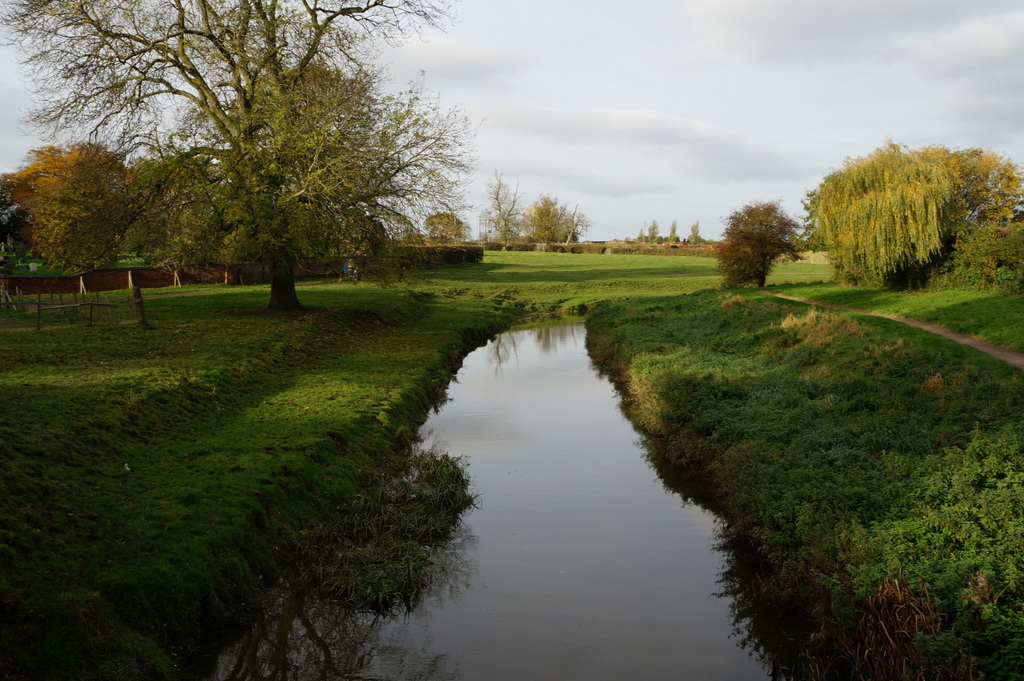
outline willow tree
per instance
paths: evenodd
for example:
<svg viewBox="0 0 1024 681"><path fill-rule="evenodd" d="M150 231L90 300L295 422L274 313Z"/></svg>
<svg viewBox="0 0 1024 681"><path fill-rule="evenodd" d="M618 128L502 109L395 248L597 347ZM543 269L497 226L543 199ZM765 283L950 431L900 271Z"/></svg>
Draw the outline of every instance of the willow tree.
<svg viewBox="0 0 1024 681"><path fill-rule="evenodd" d="M978 149L952 150L936 145L915 150L890 142L865 157L847 160L843 167L827 176L809 196L806 204L814 241L825 247L840 279L853 283L871 283L902 286L923 284L931 270L951 253L958 233L983 220L1010 220L1020 209L1022 197L1020 172L1015 164L988 151Z"/></svg>
<svg viewBox="0 0 1024 681"><path fill-rule="evenodd" d="M893 143L889 143L865 157L847 160L841 169L828 175L809 197L807 207L815 238L826 247L833 265L842 279L852 282L895 283L928 264L942 249L951 230L957 178L950 169L926 155Z"/></svg>
<svg viewBox="0 0 1024 681"><path fill-rule="evenodd" d="M343 225L350 234L364 229L370 237L386 232L387 221L412 222L404 213L412 205L431 203L434 210L452 208L457 183L440 179L445 172L461 173L469 164L458 145L465 132L456 119L428 107L419 93L396 102L375 95L360 106L347 106L365 78L365 38L398 39L419 24L435 25L445 17L445 6L430 0L125 0L12 0L3 18L11 37L20 44L40 101L29 121L38 128L60 134L82 130L174 156L173 165L192 165L193 171L170 173L165 178L208 176L218 199L216 230L224 243L243 244L265 262L271 272L270 308L298 309L293 264L316 234ZM346 105L337 111L331 104L341 99Z"/></svg>

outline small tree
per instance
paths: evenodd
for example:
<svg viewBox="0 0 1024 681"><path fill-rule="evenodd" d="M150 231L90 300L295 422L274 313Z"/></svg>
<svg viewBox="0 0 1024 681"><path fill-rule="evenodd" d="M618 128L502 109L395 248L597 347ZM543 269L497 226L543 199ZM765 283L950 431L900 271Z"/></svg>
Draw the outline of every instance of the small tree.
<svg viewBox="0 0 1024 681"><path fill-rule="evenodd" d="M524 232L538 242L547 243L562 241L564 237L563 220L563 210L556 197L550 194L544 194L536 201L530 204L524 212L523 219Z"/></svg>
<svg viewBox="0 0 1024 681"><path fill-rule="evenodd" d="M670 233L669 231L668 241L672 243L677 243L679 242L677 221L673 220L670 227Z"/></svg>
<svg viewBox="0 0 1024 681"><path fill-rule="evenodd" d="M458 243L468 240L470 231L469 224L464 221L452 212L434 213L427 217L424 224L427 232L427 236L433 243Z"/></svg>
<svg viewBox="0 0 1024 681"><path fill-rule="evenodd" d="M696 244L703 243L704 239L700 235L700 228L699 221L695 221L691 226L690 230L689 243Z"/></svg>
<svg viewBox="0 0 1024 681"><path fill-rule="evenodd" d="M568 244L577 241L589 230L590 220L577 206L570 210L567 205L560 202L554 195L545 194L525 209L523 216L523 231L536 241L547 243L561 242Z"/></svg>
<svg viewBox="0 0 1024 681"><path fill-rule="evenodd" d="M487 183L487 198L488 204L480 216L480 222L488 234L501 240L507 245L514 238L520 235L523 223L522 195L519 190L518 181L514 188L504 182L501 174L495 170L493 178Z"/></svg>
<svg viewBox="0 0 1024 681"><path fill-rule="evenodd" d="M647 227L647 235L649 243L657 243L660 232L660 227L658 222L655 218Z"/></svg>
<svg viewBox="0 0 1024 681"><path fill-rule="evenodd" d="M723 274L725 286L732 287L751 284L762 288L774 264L779 260L795 261L799 259L797 247L800 224L785 213L779 202L751 202L725 219L726 228L722 242L714 252L718 260L719 271Z"/></svg>

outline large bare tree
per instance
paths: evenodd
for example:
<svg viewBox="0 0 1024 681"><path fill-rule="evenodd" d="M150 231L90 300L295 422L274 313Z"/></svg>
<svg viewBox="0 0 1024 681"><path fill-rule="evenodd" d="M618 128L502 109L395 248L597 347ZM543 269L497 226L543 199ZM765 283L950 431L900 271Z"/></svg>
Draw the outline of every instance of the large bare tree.
<svg viewBox="0 0 1024 681"><path fill-rule="evenodd" d="M379 76L365 67L367 38L397 40L421 25L436 25L446 16L446 5L428 0L12 0L3 18L30 69L39 105L29 119L39 130L99 134L176 159L163 180L190 178L205 177L216 187L208 190L218 198L216 231L227 242L242 243L269 266L272 278L269 308L298 309L293 264L318 231L328 235L342 224L348 237L361 231L372 237L385 232L389 223L410 222L403 212L412 208L452 209L459 201L461 183L454 177L470 167L463 145L467 132L463 118L438 109L417 90L392 98L381 94Z"/></svg>
<svg viewBox="0 0 1024 681"><path fill-rule="evenodd" d="M523 215L522 196L517 182L514 187L505 182L499 172L495 171L492 179L487 182L487 204L480 217L481 223L491 238L496 237L500 239L507 245L514 238L521 234L523 227Z"/></svg>

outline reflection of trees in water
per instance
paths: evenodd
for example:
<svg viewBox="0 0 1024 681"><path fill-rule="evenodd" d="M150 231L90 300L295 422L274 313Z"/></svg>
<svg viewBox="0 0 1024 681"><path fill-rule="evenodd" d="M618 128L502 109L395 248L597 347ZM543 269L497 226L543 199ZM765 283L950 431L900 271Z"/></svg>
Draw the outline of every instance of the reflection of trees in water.
<svg viewBox="0 0 1024 681"><path fill-rule="evenodd" d="M516 334L507 332L497 335L490 343L487 347L487 361L488 365L494 368L495 376L501 372L503 366L510 358L514 356L518 359L516 344Z"/></svg>
<svg viewBox="0 0 1024 681"><path fill-rule="evenodd" d="M665 444L657 438L642 435L639 444L646 453L647 460L666 489L680 497L684 506L694 504L715 517L714 548L721 556L722 566L717 580L720 590L712 595L728 599L733 638L743 650L760 662L773 680L797 679L800 658L811 630L810 623L797 612L780 606L768 599L764 591L768 569L749 548L735 538L723 518L723 510L704 483L687 477L680 471L671 467L661 449Z"/></svg>
<svg viewBox="0 0 1024 681"><path fill-rule="evenodd" d="M533 338L536 346L542 354L554 354L560 346L570 341L576 341L578 335L586 334L583 325L575 323L571 324L562 323L558 325L548 325L532 328L527 331Z"/></svg>
<svg viewBox="0 0 1024 681"><path fill-rule="evenodd" d="M579 322L568 322L560 319L546 324L542 324L523 329L506 332L498 335L492 340L487 349L488 365L494 367L496 375L500 372L504 364L514 357L518 359L517 341L520 333L532 340L541 355L555 354L559 347L570 341L575 342L578 337L585 335L585 326Z"/></svg>
<svg viewBox="0 0 1024 681"><path fill-rule="evenodd" d="M399 623L414 614L423 617L438 603L458 600L469 585L477 567L469 557L478 539L463 526L449 542L432 550L433 566L430 585L417 601L424 605L414 611L390 615L353 611L318 598L314 593L282 588L275 591L271 601L243 637L220 652L214 667L206 677L207 681L338 681L342 680L433 681L450 681L458 678L458 670L451 668L446 654L429 651L428 644L410 641Z"/></svg>

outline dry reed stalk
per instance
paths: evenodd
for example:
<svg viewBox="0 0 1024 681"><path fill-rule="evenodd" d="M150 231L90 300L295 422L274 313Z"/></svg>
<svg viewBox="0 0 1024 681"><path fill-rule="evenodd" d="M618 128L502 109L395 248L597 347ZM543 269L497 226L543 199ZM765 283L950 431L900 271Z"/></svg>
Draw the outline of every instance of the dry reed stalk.
<svg viewBox="0 0 1024 681"><path fill-rule="evenodd" d="M846 636L840 638L840 644L853 666L854 678L878 681L885 679L916 681L956 681L964 678L957 660L952 661L952 666L924 659L918 644L920 637L938 637L944 629L944 617L938 612L926 586L920 586L914 594L902 581L886 579L866 601L858 624L856 641L852 641Z"/></svg>

